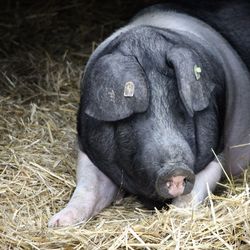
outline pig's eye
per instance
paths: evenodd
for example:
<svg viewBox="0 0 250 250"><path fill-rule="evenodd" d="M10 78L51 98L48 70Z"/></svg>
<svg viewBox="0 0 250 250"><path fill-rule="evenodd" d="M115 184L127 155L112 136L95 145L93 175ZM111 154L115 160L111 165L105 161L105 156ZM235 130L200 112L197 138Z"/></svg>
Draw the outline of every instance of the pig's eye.
<svg viewBox="0 0 250 250"><path fill-rule="evenodd" d="M166 61L166 70L165 74L169 76L173 77L173 76L175 73L174 68L172 63L168 61Z"/></svg>

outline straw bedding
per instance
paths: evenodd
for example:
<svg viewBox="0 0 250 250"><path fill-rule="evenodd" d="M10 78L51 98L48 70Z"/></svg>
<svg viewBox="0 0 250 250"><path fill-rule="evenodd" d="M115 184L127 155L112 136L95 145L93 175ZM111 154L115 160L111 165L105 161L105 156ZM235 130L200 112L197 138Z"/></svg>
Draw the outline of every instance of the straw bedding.
<svg viewBox="0 0 250 250"><path fill-rule="evenodd" d="M246 249L250 249L250 198L249 190L250 170L246 171L241 177L231 182L226 181L221 184L215 195L210 195L204 204L196 210L174 208L151 211L144 208L135 197L127 197L122 202L111 206L90 220L73 227L54 229L47 229L48 219L56 212L63 208L69 199L75 186L76 152L75 148L76 126L76 115L79 98L79 78L88 57L95 46L109 33L121 25L138 7L134 1L105 1L101 4L96 1L57 1L44 2L30 1L6 1L0 12L0 175L0 249Z"/></svg>

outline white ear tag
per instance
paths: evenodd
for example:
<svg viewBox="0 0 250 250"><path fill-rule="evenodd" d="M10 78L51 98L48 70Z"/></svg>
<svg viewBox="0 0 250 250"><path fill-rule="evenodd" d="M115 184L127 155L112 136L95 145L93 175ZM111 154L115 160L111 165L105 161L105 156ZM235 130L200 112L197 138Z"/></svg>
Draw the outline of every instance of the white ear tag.
<svg viewBox="0 0 250 250"><path fill-rule="evenodd" d="M201 71L202 73L201 67L200 67L196 65L194 65L194 72L196 80L199 80L201 77Z"/></svg>
<svg viewBox="0 0 250 250"><path fill-rule="evenodd" d="M133 82L131 81L129 81L125 83L124 92L124 96L127 97L133 97L134 95L135 87Z"/></svg>

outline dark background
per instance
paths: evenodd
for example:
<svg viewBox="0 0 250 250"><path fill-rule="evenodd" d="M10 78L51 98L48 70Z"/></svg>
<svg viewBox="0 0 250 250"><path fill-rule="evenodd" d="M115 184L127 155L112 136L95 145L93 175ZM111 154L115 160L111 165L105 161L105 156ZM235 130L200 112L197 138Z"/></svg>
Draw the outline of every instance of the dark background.
<svg viewBox="0 0 250 250"><path fill-rule="evenodd" d="M92 52L100 42L110 34L120 27L126 24L133 15L142 8L155 3L174 2L180 2L190 5L199 12L199 5L204 5L213 12L219 10L225 0L210 1L208 0L142 0L115 0L111 1L105 0L92 0L88 1L80 0L53 0L49 1L39 0L0 0L0 89L2 85L6 86L6 75L13 84L20 82L25 82L25 84L41 82L47 70L46 65L48 62L48 58L62 62L67 61L83 67ZM229 0L237 2L237 0Z"/></svg>

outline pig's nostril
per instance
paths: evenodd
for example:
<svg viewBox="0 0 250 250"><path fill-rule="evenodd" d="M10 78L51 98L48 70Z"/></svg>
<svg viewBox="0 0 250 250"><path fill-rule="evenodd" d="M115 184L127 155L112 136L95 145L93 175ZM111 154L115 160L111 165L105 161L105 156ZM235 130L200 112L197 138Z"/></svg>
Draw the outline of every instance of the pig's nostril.
<svg viewBox="0 0 250 250"><path fill-rule="evenodd" d="M188 181L187 178L184 178L183 183L184 188L185 187Z"/></svg>

